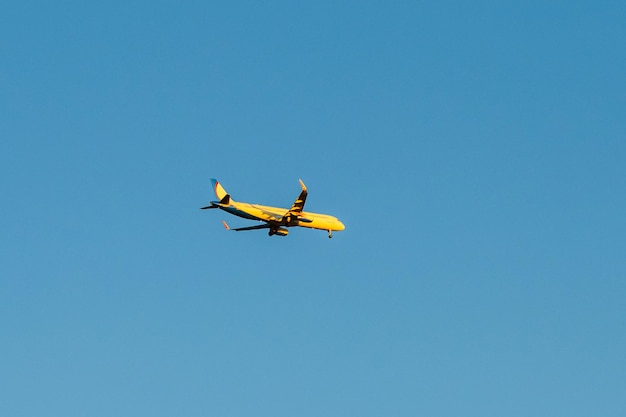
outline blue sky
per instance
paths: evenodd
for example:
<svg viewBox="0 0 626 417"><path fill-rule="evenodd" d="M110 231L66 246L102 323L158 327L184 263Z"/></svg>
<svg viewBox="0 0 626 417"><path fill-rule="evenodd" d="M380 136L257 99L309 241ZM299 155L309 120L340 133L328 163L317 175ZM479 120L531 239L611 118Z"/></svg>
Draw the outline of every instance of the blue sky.
<svg viewBox="0 0 626 417"><path fill-rule="evenodd" d="M623 416L626 411L626 358L626 221L626 54L626 7L620 2L375 2L145 2L112 2L101 4L68 1L7 3L0 14L0 231L0 414L15 416L293 416L462 416ZM212 199L209 178L218 178L235 199L288 207L299 193L298 177L309 186L308 210L336 214L347 226L330 241L324 231L292 230L287 238L269 237L264 232L226 233L220 225L224 217L234 226L248 225L247 221L197 209Z"/></svg>

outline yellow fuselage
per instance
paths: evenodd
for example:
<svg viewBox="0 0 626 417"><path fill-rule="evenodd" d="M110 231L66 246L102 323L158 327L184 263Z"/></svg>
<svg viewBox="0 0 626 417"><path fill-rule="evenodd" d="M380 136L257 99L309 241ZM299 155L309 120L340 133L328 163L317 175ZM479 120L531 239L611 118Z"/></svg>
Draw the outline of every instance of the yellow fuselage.
<svg viewBox="0 0 626 417"><path fill-rule="evenodd" d="M239 202L235 202L231 200L229 206L220 205L221 209L239 217L255 220L263 221L286 227L296 226L329 231L340 231L345 229L344 224L336 217L324 214L306 212L302 212L299 218L294 218L290 220L284 219L284 215L288 212L288 209L263 205Z"/></svg>

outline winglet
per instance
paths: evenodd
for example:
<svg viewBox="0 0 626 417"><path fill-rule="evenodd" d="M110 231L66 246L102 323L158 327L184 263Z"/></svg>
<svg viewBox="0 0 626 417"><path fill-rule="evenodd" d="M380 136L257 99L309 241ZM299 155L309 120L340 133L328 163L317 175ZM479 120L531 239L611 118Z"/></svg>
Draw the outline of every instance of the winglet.
<svg viewBox="0 0 626 417"><path fill-rule="evenodd" d="M227 223L223 220L222 221L222 222L226 230L230 230L230 228Z"/></svg>
<svg viewBox="0 0 626 417"><path fill-rule="evenodd" d="M299 182L301 186L303 191L306 191L307 189L305 185L301 179L299 179Z"/></svg>

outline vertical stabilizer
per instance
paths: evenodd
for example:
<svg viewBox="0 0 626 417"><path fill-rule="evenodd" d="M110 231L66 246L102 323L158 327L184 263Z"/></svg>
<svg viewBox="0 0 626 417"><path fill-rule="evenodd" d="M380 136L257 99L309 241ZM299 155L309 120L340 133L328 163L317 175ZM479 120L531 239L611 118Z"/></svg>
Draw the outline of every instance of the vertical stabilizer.
<svg viewBox="0 0 626 417"><path fill-rule="evenodd" d="M223 200L228 194L225 189L224 189L220 183L220 182L215 179L211 179L212 186L215 194L218 200Z"/></svg>

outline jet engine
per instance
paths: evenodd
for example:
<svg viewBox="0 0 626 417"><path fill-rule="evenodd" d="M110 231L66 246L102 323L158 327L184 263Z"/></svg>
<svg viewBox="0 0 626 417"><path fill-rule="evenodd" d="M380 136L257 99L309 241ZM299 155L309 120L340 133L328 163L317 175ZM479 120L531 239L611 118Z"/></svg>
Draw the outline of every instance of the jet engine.
<svg viewBox="0 0 626 417"><path fill-rule="evenodd" d="M274 229L270 229L268 235L269 233L269 236L275 235L284 236L288 235L288 231L286 228L282 228L281 227Z"/></svg>

